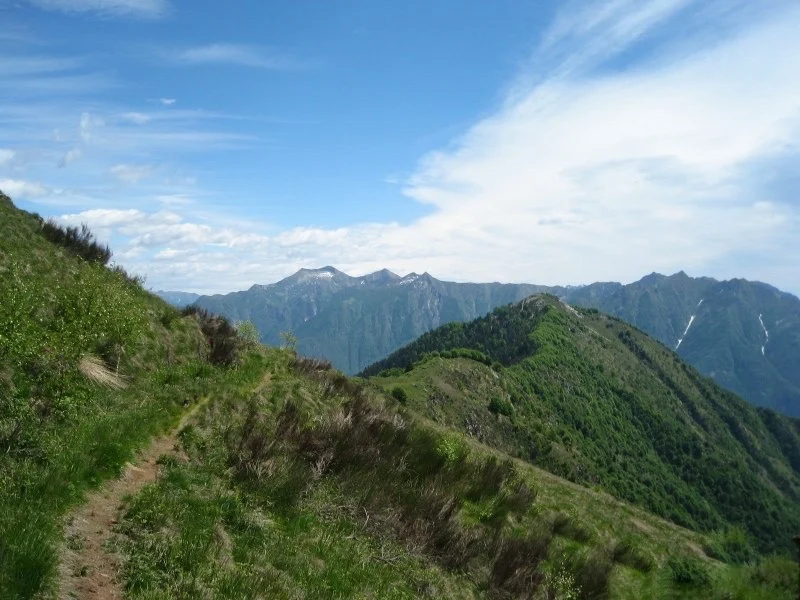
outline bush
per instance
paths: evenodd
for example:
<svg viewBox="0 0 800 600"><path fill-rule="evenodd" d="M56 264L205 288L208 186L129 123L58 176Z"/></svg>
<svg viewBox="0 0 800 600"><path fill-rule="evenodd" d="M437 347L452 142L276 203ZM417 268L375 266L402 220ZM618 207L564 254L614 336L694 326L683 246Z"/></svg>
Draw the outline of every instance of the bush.
<svg viewBox="0 0 800 600"><path fill-rule="evenodd" d="M230 322L224 317L210 313L204 309L192 305L183 310L184 316L193 316L199 323L201 330L209 345L208 359L212 364L224 366L232 366L238 362L241 346L241 342L236 330Z"/></svg>
<svg viewBox="0 0 800 600"><path fill-rule="evenodd" d="M580 598L607 598L613 564L607 549L600 547L595 547L594 549L578 553L570 560L576 586L580 591Z"/></svg>
<svg viewBox="0 0 800 600"><path fill-rule="evenodd" d="M488 406L489 411L497 415L511 416L513 412L513 406L509 400L507 399L496 397L492 397Z"/></svg>
<svg viewBox="0 0 800 600"><path fill-rule="evenodd" d="M86 224L81 224L80 228L69 226L65 227L60 225L50 218L42 224L41 231L44 237L55 244L63 247L75 255L89 262L94 262L104 265L108 263L112 255L110 248L106 245L100 244Z"/></svg>
<svg viewBox="0 0 800 600"><path fill-rule="evenodd" d="M392 397L396 399L399 403L404 404L407 402L407 395L406 391L402 388L396 385L391 391Z"/></svg>
<svg viewBox="0 0 800 600"><path fill-rule="evenodd" d="M668 561L666 566L671 576L672 581L678 584L699 587L708 587L711 583L711 578L706 566L701 563L698 559L686 556L679 557L671 557Z"/></svg>
<svg viewBox="0 0 800 600"><path fill-rule="evenodd" d="M754 561L758 558L758 554L754 548L748 534L740 527L735 526L725 530L718 531L713 534L709 543L704 546L705 552L711 557L725 562L737 564L742 564Z"/></svg>
<svg viewBox="0 0 800 600"><path fill-rule="evenodd" d="M251 321L241 321L235 324L238 335L244 344L251 347L256 346L261 342L260 334L255 324Z"/></svg>

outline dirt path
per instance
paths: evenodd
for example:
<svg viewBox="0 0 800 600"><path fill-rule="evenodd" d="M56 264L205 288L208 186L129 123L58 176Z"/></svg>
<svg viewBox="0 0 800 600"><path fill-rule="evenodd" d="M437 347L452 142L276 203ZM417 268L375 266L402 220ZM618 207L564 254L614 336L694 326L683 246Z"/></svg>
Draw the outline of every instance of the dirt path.
<svg viewBox="0 0 800 600"><path fill-rule="evenodd" d="M110 600L123 598L121 583L118 579L121 563L120 558L103 546L111 538L124 497L134 495L146 485L157 480L160 468L156 461L163 455L180 455L177 435L209 398L205 398L196 404L182 419L179 425L168 435L155 438L148 447L140 452L134 464L127 464L120 478L107 483L87 497L87 501L73 512L68 519L65 534L66 542L62 550L59 571L59 598L66 599Z"/></svg>

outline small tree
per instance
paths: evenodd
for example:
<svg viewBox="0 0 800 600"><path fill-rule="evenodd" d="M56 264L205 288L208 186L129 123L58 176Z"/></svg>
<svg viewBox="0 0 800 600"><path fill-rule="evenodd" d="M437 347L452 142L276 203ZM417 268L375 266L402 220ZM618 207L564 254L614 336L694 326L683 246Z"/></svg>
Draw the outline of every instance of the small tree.
<svg viewBox="0 0 800 600"><path fill-rule="evenodd" d="M292 350L290 351L296 352L297 346L298 341L296 335L290 330L286 330L279 334L281 339L283 343L282 348Z"/></svg>
<svg viewBox="0 0 800 600"><path fill-rule="evenodd" d="M248 320L237 322L236 327L237 333L240 339L248 346L257 346L260 342L260 334L257 328L253 322Z"/></svg>

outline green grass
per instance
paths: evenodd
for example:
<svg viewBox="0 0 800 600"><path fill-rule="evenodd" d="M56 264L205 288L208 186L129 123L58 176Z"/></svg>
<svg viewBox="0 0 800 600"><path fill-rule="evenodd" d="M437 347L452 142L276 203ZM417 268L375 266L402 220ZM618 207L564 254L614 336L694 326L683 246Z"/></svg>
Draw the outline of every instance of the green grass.
<svg viewBox="0 0 800 600"><path fill-rule="evenodd" d="M305 371L289 352L268 351L262 359L269 384L258 394L228 390L209 404L181 438L188 462L170 462L164 478L131 501L119 529L118 544L126 558L125 585L131 598L191 597L204 594L251 599L257 589L277 598L420 597L628 597L691 598L791 598L791 590L774 580L782 566L729 566L701 555L709 539L596 491L577 486L520 461L512 461L488 447L396 408L393 400L377 395L332 371ZM708 576L684 582L673 576L672 563L685 564ZM774 579L757 579L758 567Z"/></svg>
<svg viewBox="0 0 800 600"><path fill-rule="evenodd" d="M117 475L127 460L154 435L174 425L184 408L195 402L207 386L227 375L206 363L207 344L195 319L182 317L177 312L145 291L122 271L77 258L71 250L54 245L41 234L41 221L16 209L0 195L0 348L0 598L29 598L53 588L65 513L83 498L86 491ZM78 364L85 355L97 356L128 385L122 390L97 385L82 373Z"/></svg>

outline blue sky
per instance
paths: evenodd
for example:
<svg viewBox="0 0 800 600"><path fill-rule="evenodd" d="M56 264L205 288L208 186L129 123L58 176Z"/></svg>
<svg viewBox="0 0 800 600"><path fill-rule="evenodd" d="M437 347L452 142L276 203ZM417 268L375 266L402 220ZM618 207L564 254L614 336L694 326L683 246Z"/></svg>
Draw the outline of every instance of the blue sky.
<svg viewBox="0 0 800 600"><path fill-rule="evenodd" d="M70 223L86 222L115 249L115 259L155 288L218 293L274 281L302 267L334 266L355 275L387 267L399 273L428 271L441 279L572 284L603 280L631 281L653 271L759 279L800 294L800 154L800 5L791 0L757 3L733 0L483 1L340 2L163 0L0 0L0 187L22 207Z"/></svg>

